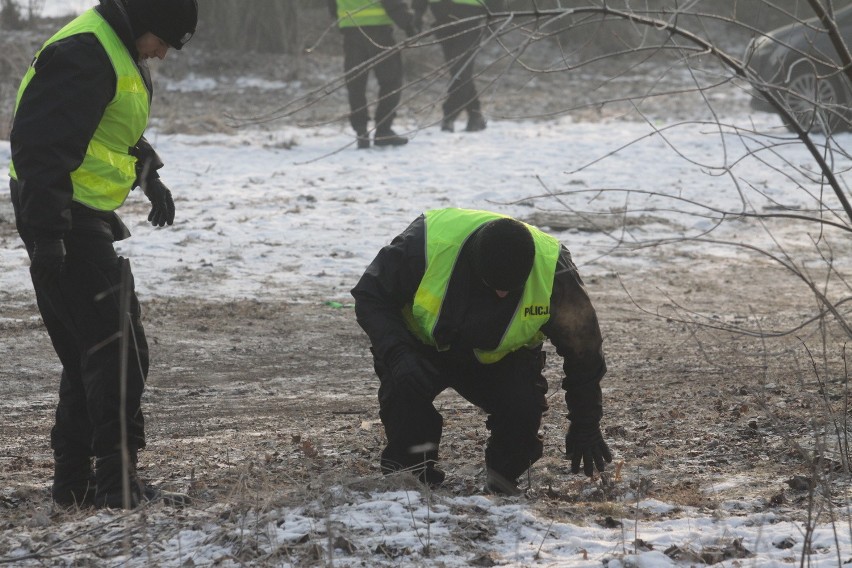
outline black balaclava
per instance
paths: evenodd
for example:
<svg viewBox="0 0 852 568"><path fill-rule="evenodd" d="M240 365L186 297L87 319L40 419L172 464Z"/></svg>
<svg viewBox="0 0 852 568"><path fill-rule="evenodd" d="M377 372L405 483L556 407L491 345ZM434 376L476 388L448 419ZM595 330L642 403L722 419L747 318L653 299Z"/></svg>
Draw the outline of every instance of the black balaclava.
<svg viewBox="0 0 852 568"><path fill-rule="evenodd" d="M168 43L172 48L180 50L195 32L198 16L197 0L124 0L135 38L138 38L148 32L152 33Z"/></svg>
<svg viewBox="0 0 852 568"><path fill-rule="evenodd" d="M502 218L488 222L479 229L474 237L472 253L476 271L485 284L494 290L513 291L520 289L524 286L532 268L535 256L535 247L532 235L524 224L516 220L508 218Z"/></svg>

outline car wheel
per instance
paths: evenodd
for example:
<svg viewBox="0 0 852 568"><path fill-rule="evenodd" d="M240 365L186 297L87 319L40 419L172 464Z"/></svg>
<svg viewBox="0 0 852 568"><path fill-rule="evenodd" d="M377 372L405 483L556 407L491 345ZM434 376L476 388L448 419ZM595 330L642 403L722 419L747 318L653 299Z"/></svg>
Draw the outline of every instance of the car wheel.
<svg viewBox="0 0 852 568"><path fill-rule="evenodd" d="M837 83L831 79L818 77L812 65L798 65L793 72L783 97L793 115L805 130L826 133L833 132L844 127L849 128L848 117L843 117L844 98Z"/></svg>

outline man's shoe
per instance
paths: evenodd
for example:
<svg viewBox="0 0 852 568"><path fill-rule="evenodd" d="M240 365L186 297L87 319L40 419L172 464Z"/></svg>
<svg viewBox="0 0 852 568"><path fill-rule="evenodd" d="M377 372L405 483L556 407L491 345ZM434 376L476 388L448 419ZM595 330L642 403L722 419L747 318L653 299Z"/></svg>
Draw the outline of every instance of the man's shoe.
<svg viewBox="0 0 852 568"><path fill-rule="evenodd" d="M426 467L422 469L418 475L418 480L433 489L440 487L443 483L446 477L446 473L441 469L433 465L433 463L429 463Z"/></svg>
<svg viewBox="0 0 852 568"><path fill-rule="evenodd" d="M87 456L73 456L56 454L54 465L54 478L51 490L52 500L58 505L65 507L86 507L94 504L96 484L91 458Z"/></svg>
<svg viewBox="0 0 852 568"><path fill-rule="evenodd" d="M487 470L486 485L485 489L486 493L508 496L516 496L521 495L522 491L518 487L517 482L510 480L501 474L490 468Z"/></svg>
<svg viewBox="0 0 852 568"><path fill-rule="evenodd" d="M369 149L371 144L369 134L365 132L361 133L358 133L356 138L357 142L357 149Z"/></svg>
<svg viewBox="0 0 852 568"><path fill-rule="evenodd" d="M393 130L387 129L389 130L376 131L374 138L374 143L377 147L386 146L401 146L408 143L408 138L403 136L397 135Z"/></svg>
<svg viewBox="0 0 852 568"><path fill-rule="evenodd" d="M483 114L479 111L471 111L469 113L466 131L471 132L475 132L485 130L487 125L487 122Z"/></svg>
<svg viewBox="0 0 852 568"><path fill-rule="evenodd" d="M137 479L135 483L131 481L130 501L129 508L133 509L147 503L161 502L166 505L174 507L183 507L191 504L191 498L185 494L165 491L142 482ZM121 509L125 508L123 490L108 492L101 492L93 500L92 504L99 508L112 508Z"/></svg>
<svg viewBox="0 0 852 568"><path fill-rule="evenodd" d="M441 131L453 133L454 131L454 119L446 117L444 117L441 122Z"/></svg>
<svg viewBox="0 0 852 568"><path fill-rule="evenodd" d="M178 493L165 492L142 482L137 475L134 460L130 461L126 474L129 482L129 502L125 502L125 498L123 485L125 474L120 453L96 459L95 474L97 482L97 489L94 500L95 506L101 508L135 508L145 503L161 501L165 504L175 506L184 506L190 503L190 498L186 495Z"/></svg>

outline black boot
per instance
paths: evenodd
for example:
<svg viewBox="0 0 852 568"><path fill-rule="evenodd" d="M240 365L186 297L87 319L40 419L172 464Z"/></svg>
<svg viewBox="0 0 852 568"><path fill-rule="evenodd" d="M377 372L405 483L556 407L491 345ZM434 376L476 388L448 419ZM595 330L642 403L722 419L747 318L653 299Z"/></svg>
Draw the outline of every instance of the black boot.
<svg viewBox="0 0 852 568"><path fill-rule="evenodd" d="M189 504L190 500L187 495L162 491L146 484L139 480L136 471L135 459L131 456L126 473L129 486L129 503L125 503L124 488L125 471L122 465L122 457L119 453L97 458L95 468L95 474L97 482L97 491L95 495L95 506L102 508L126 508L135 508L144 503L162 500L166 505L181 506Z"/></svg>
<svg viewBox="0 0 852 568"><path fill-rule="evenodd" d="M522 492L518 486L517 481L512 480L492 469L487 467L486 488L486 493L509 496L519 496Z"/></svg>
<svg viewBox="0 0 852 568"><path fill-rule="evenodd" d="M106 507L113 508L135 508L143 501L143 490L137 477L134 458L129 461L126 473L123 466L121 453L116 453L96 459L95 471L97 483L97 490L95 500L96 506L102 508ZM124 489L124 481L126 476L129 487L129 501L125 504Z"/></svg>
<svg viewBox="0 0 852 568"><path fill-rule="evenodd" d="M389 129L376 130L374 137L374 144L377 146L401 146L408 143L408 137L397 135L392 129L388 128Z"/></svg>
<svg viewBox="0 0 852 568"><path fill-rule="evenodd" d="M55 454L54 477L51 492L53 501L58 505L68 507L74 506L83 507L94 505L96 485L91 458L87 456Z"/></svg>
<svg viewBox="0 0 852 568"><path fill-rule="evenodd" d="M475 132L485 130L487 125L487 121L481 111L478 110L468 111L468 120L466 128L466 131L471 132Z"/></svg>
<svg viewBox="0 0 852 568"><path fill-rule="evenodd" d="M380 465L383 475L390 475L407 472L417 477L420 482L433 488L439 487L444 481L446 477L446 473L437 466L437 451L433 451L431 456L427 456L424 461L417 463L411 463L411 460L402 460L398 461L383 455L381 459ZM402 461L408 462L408 465L403 465Z"/></svg>
<svg viewBox="0 0 852 568"><path fill-rule="evenodd" d="M421 469L418 475L418 478L420 482L434 489L440 487L443 483L446 477L446 473L441 469L436 466L434 462L430 461L426 465L425 467Z"/></svg>
<svg viewBox="0 0 852 568"><path fill-rule="evenodd" d="M357 149L370 149L370 140L369 135L366 130L364 131L360 131L356 133Z"/></svg>
<svg viewBox="0 0 852 568"><path fill-rule="evenodd" d="M454 118L450 117L444 117L441 122L441 131L453 133L454 131Z"/></svg>

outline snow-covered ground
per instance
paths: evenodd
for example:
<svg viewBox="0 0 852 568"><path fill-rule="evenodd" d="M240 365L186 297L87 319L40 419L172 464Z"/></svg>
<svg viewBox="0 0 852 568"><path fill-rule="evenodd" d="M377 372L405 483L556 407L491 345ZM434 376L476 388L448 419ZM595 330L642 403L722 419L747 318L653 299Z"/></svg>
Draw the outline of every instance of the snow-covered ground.
<svg viewBox="0 0 852 568"><path fill-rule="evenodd" d="M355 151L349 131L342 127L302 129L287 126L273 132L246 131L236 135L160 136L154 131L148 135L166 163L160 174L175 195L177 212L174 227L152 228L146 222L147 200L138 192L132 192L121 213L135 237L119 244L119 250L132 259L142 295L202 295L212 298L315 297L322 294L341 300L377 251L425 209L441 207L485 208L532 220L545 209L578 219L593 211L609 231L552 231L572 250L584 273L613 270L651 260L649 256L620 254L603 257L619 239L629 245L649 239L699 234L712 226L708 211L687 201L730 212L745 210L767 211L780 204L803 211L816 206L814 198L785 177L792 173L790 166L776 172L752 159L737 161L743 152L740 140L698 125L687 125L655 135L650 125L632 122L574 123L567 119L544 123L493 122L485 133L447 135L433 128L414 133L410 144L402 148ZM0 275L0 287L6 290L29 288L23 247L0 250L5 271ZM812 162L801 146L790 146L762 154L761 159L798 165ZM716 238L742 232L744 228L736 223L712 234ZM703 244L702 251L729 256L737 250ZM637 220L623 229L619 220L625 207ZM0 141L0 161L9 162L9 145ZM636 193L629 196L620 189L660 193L667 197ZM754 234L752 244L768 244L765 235ZM732 165L731 176L718 174L726 161ZM839 144L852 143L852 134L837 136ZM760 115L766 128L774 124L774 116ZM848 163L841 160L835 165L842 178ZM821 197L836 210L834 196L829 193ZM532 199L548 192L574 194ZM616 212L609 220L602 213Z"/></svg>

